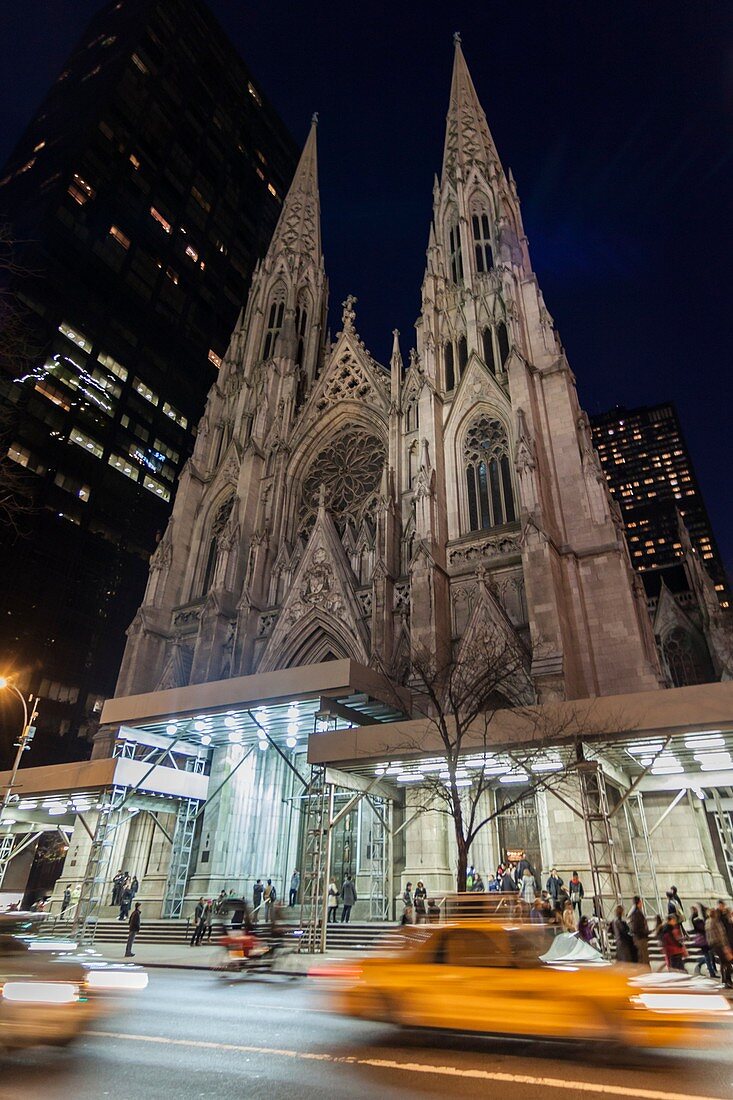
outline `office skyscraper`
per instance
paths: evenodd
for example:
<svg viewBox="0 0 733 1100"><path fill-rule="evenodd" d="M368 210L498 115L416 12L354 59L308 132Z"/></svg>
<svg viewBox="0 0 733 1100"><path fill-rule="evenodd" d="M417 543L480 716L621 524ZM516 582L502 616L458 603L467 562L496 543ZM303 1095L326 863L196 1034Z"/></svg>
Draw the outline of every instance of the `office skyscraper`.
<svg viewBox="0 0 733 1100"><path fill-rule="evenodd" d="M20 520L21 534L3 533L4 579L0 601L0 642L6 666L24 687L42 695L40 733L88 732L103 697L112 691L127 628L142 597L148 558L167 523L176 477L192 451L194 432L246 293L252 268L270 240L298 155L284 126L209 10L197 0L127 0L107 6L96 16L0 174L0 218L17 241L15 262L30 274L8 287L23 313L31 353L21 360L7 355L0 365L6 457L25 469L34 509ZM79 746L50 737L36 754L79 756Z"/></svg>

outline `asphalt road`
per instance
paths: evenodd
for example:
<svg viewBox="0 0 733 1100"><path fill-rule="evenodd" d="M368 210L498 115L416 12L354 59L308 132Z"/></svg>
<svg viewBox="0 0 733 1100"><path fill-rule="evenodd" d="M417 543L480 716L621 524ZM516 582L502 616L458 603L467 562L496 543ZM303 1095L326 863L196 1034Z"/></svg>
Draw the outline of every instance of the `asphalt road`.
<svg viewBox="0 0 733 1100"><path fill-rule="evenodd" d="M107 1096L120 1100L267 1098L271 1100L325 1100L422 1097L466 1097L529 1100L575 1097L623 1097L627 1100L729 1100L733 1092L733 1050L704 1055L669 1055L625 1066L617 1055L543 1043L486 1041L470 1037L401 1032L382 1025L360 1023L332 1015L307 980L290 983L273 977L226 984L205 972L152 970L148 989L123 1011L106 1020L69 1052L25 1052L0 1061L0 1097L4 1100L98 1100ZM416 996L430 996L430 990L417 991Z"/></svg>

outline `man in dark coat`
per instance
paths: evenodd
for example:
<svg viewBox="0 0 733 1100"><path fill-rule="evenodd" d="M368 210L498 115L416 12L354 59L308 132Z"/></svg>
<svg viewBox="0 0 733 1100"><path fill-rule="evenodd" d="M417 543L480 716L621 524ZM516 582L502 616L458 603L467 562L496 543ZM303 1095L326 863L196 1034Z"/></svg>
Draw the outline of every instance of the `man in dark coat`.
<svg viewBox="0 0 733 1100"><path fill-rule="evenodd" d="M649 938L649 925L643 910L643 900L638 896L633 897L633 906L629 914L629 927L637 955L637 962L641 965L650 967L648 942Z"/></svg>
<svg viewBox="0 0 733 1100"><path fill-rule="evenodd" d="M501 892L518 892L518 887L515 878L515 865L510 862L505 869L501 881Z"/></svg>
<svg viewBox="0 0 733 1100"><path fill-rule="evenodd" d="M141 928L141 903L136 903L133 911L129 918L128 926L129 932L125 953L125 957L135 957L132 949L135 939Z"/></svg>
<svg viewBox="0 0 733 1100"><path fill-rule="evenodd" d="M258 923L260 915L260 911L259 911L262 901L264 890L264 885L259 877L255 883L253 889L253 907L252 920L255 925Z"/></svg>
<svg viewBox="0 0 733 1100"><path fill-rule="evenodd" d="M352 907L357 902L357 895L355 886L350 875L347 875L345 880L342 886L341 895L343 903L341 918L341 923L350 923L350 914Z"/></svg>

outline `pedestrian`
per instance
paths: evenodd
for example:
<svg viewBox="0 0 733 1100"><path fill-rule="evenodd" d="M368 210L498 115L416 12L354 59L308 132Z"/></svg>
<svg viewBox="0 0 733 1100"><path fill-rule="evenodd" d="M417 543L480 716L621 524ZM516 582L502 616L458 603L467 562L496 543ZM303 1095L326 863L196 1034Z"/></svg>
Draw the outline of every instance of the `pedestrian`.
<svg viewBox="0 0 733 1100"><path fill-rule="evenodd" d="M216 900L214 904L214 911L216 915L221 915L224 909L224 903L226 899L226 890L222 889Z"/></svg>
<svg viewBox="0 0 733 1100"><path fill-rule="evenodd" d="M264 890L264 886L262 883L261 879L258 878L255 883L253 889L253 911L252 918L255 925L258 923L259 919Z"/></svg>
<svg viewBox="0 0 733 1100"><path fill-rule="evenodd" d="M125 953L125 957L135 957L132 949L135 939L141 928L141 903L135 903L134 909L129 918L128 925L129 933Z"/></svg>
<svg viewBox="0 0 733 1100"><path fill-rule="evenodd" d="M519 885L519 891L521 900L528 905L533 905L536 896L535 891L535 881L529 866L525 866Z"/></svg>
<svg viewBox="0 0 733 1100"><path fill-rule="evenodd" d="M208 902L205 909L203 917L203 930L201 938L199 942L206 936L207 942L210 942L211 938L213 921L213 906L211 902Z"/></svg>
<svg viewBox="0 0 733 1100"><path fill-rule="evenodd" d="M65 914L71 903L71 892L69 886L67 885L64 890L61 907L60 914L62 918Z"/></svg>
<svg viewBox="0 0 733 1100"><path fill-rule="evenodd" d="M643 901L640 896L634 896L633 905L629 913L629 926L637 956L637 962L650 969L649 952L649 925L644 912Z"/></svg>
<svg viewBox="0 0 733 1100"><path fill-rule="evenodd" d="M595 930L588 916L583 915L578 923L577 932L578 938L584 942L592 946L596 946L596 941Z"/></svg>
<svg viewBox="0 0 733 1100"><path fill-rule="evenodd" d="M514 873L515 871L515 865L510 861L505 869L504 869L501 882L501 892L512 893L517 891L517 886Z"/></svg>
<svg viewBox="0 0 733 1100"><path fill-rule="evenodd" d="M357 894L355 886L352 880L351 875L347 875L342 886L341 895L343 903L341 918L341 923L349 923L351 910L357 899Z"/></svg>
<svg viewBox="0 0 733 1100"><path fill-rule="evenodd" d="M130 889L133 901L139 890L139 883L136 875L133 875L130 885Z"/></svg>
<svg viewBox="0 0 733 1100"><path fill-rule="evenodd" d="M723 919L724 902L719 901L718 906L709 910L705 926L706 939L720 967L721 981L726 988L733 988L733 947L729 941L726 924Z"/></svg>
<svg viewBox="0 0 733 1100"><path fill-rule="evenodd" d="M336 923L336 918L339 901L339 893L338 888L333 878L329 883L327 894L327 923Z"/></svg>
<svg viewBox="0 0 733 1100"><path fill-rule="evenodd" d="M121 895L120 914L118 919L122 921L128 918L133 900L132 894L128 880L124 886Z"/></svg>
<svg viewBox="0 0 733 1100"><path fill-rule="evenodd" d="M193 922L193 930L190 942L190 946L198 946L200 942L203 931L203 918L205 907L205 902L203 897L201 897L195 908Z"/></svg>
<svg viewBox="0 0 733 1100"><path fill-rule="evenodd" d="M571 878L568 885L570 901L574 910L577 909L578 920L582 915L582 900L584 896L584 890L582 882L579 877L577 871L573 871Z"/></svg>
<svg viewBox="0 0 733 1100"><path fill-rule="evenodd" d="M467 870L466 879L466 892L472 892L473 888L475 870L472 864Z"/></svg>
<svg viewBox="0 0 733 1100"><path fill-rule="evenodd" d="M682 929L676 915L670 914L666 922L661 925L660 939L665 958L667 969L685 972L684 962L688 953L684 941Z"/></svg>
<svg viewBox="0 0 733 1100"><path fill-rule="evenodd" d="M403 898L404 910L401 921L401 924L413 923L414 905L414 900L411 882L407 882L406 887L403 893Z"/></svg>
<svg viewBox="0 0 733 1100"><path fill-rule="evenodd" d="M616 961L620 963L632 963L637 961L633 938L628 924L624 918L624 907L620 904L616 906L614 918L611 923L610 930L616 944Z"/></svg>
<svg viewBox="0 0 733 1100"><path fill-rule="evenodd" d="M124 875L121 868L115 875L112 881L112 893L111 904L115 907L119 907L121 903L122 886L124 879Z"/></svg>
<svg viewBox="0 0 733 1100"><path fill-rule="evenodd" d="M485 887L484 881L479 871L475 871L474 876L473 886L472 893L484 893L486 888Z"/></svg>
<svg viewBox="0 0 733 1100"><path fill-rule="evenodd" d="M427 891L422 880L419 880L414 891L414 906L416 921L417 924L425 923L427 915Z"/></svg>
<svg viewBox="0 0 733 1100"><path fill-rule="evenodd" d="M300 873L298 869L295 869L291 877L289 893L289 907L293 907L297 904L300 881Z"/></svg>
<svg viewBox="0 0 733 1100"><path fill-rule="evenodd" d="M668 915L675 915L682 927L685 917L684 908L675 885L672 885L666 893L668 904Z"/></svg>
<svg viewBox="0 0 733 1100"><path fill-rule="evenodd" d="M553 867L546 883L546 890L554 906L559 897L561 887L564 885L564 881L559 875L556 868Z"/></svg>
<svg viewBox="0 0 733 1100"><path fill-rule="evenodd" d="M525 870L529 869L530 873L534 876L534 873L530 862L523 853L516 865L514 871L516 885L520 889Z"/></svg>
<svg viewBox="0 0 733 1100"><path fill-rule="evenodd" d="M577 931L577 926L572 902L568 900L564 903L564 907L561 920L563 931L569 933L573 933Z"/></svg>
<svg viewBox="0 0 733 1100"><path fill-rule="evenodd" d="M440 907L435 899L427 899L427 917L428 923L438 923L440 919Z"/></svg>
<svg viewBox="0 0 733 1100"><path fill-rule="evenodd" d="M701 956L694 968L695 975L700 975L704 963L707 967L710 978L717 978L717 971L715 967L715 959L713 951L708 943L705 930L707 911L705 907L701 906L702 914L696 906L692 906L690 912L690 920L692 927L693 945L701 951Z"/></svg>
<svg viewBox="0 0 733 1100"><path fill-rule="evenodd" d="M271 923L274 905L277 899L277 893L275 888L272 883L272 881L269 877L263 891L264 911L264 916L266 923Z"/></svg>
<svg viewBox="0 0 733 1100"><path fill-rule="evenodd" d="M543 903L541 898L536 898L531 907L529 917L531 923L536 924L545 924L545 915Z"/></svg>

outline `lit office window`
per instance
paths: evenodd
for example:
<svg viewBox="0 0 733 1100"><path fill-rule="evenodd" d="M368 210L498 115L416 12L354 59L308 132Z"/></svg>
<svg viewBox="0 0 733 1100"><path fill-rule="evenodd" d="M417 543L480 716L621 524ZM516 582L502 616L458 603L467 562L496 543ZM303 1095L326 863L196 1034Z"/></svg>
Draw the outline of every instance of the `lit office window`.
<svg viewBox="0 0 733 1100"><path fill-rule="evenodd" d="M74 173L72 180L68 188L68 193L78 204L82 206L95 197L96 192L92 185L82 178L78 173Z"/></svg>
<svg viewBox="0 0 733 1100"><path fill-rule="evenodd" d="M170 492L168 488L160 482L146 474L143 478L143 486L151 492L162 499L169 501L170 499Z"/></svg>
<svg viewBox="0 0 733 1100"><path fill-rule="evenodd" d="M144 383L139 379L135 378L133 385L137 393L138 393L156 407L159 403L159 397Z"/></svg>
<svg viewBox="0 0 733 1100"><path fill-rule="evenodd" d="M73 428L69 437L69 441L84 449L98 458L102 458L103 448L99 442L88 436L77 428Z"/></svg>
<svg viewBox="0 0 733 1100"><path fill-rule="evenodd" d="M122 473L134 481L138 481L138 470L130 461L128 457L114 453L109 456L108 462L110 466Z"/></svg>
<svg viewBox="0 0 733 1100"><path fill-rule="evenodd" d="M57 330L68 339L87 353L91 351L92 345L91 341L86 337L77 329L73 328L67 322L62 321Z"/></svg>
<svg viewBox="0 0 733 1100"><path fill-rule="evenodd" d="M163 413L178 424L182 428L187 428L188 422L186 417L166 401L163 405Z"/></svg>

